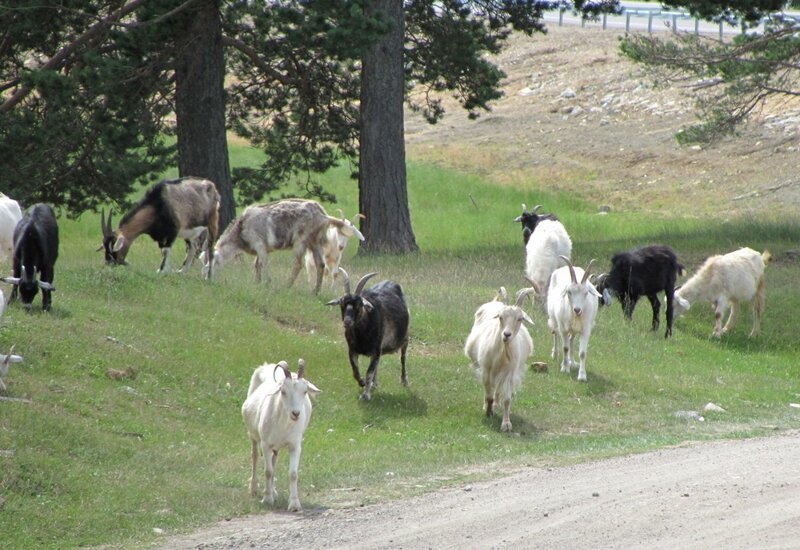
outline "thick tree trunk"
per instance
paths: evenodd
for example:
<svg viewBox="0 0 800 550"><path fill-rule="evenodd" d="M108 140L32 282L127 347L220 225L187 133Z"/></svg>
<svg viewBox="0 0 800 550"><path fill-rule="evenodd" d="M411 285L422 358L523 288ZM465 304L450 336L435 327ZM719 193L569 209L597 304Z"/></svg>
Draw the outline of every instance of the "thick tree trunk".
<svg viewBox="0 0 800 550"><path fill-rule="evenodd" d="M404 23L403 0L374 0L372 10L384 12L393 23L392 30L366 53L363 60L360 110L359 208L366 217L360 226L366 240L361 245L361 250L370 253L405 253L418 250L411 224L408 202L405 157L403 105L405 80L403 63Z"/></svg>
<svg viewBox="0 0 800 550"><path fill-rule="evenodd" d="M188 11L182 20L187 23L177 31L182 33L182 39L177 41L178 47L176 58L176 117L177 121L178 165L180 175L203 177L214 181L221 196L220 215L220 233L235 216L235 208L228 156L225 120L224 78L225 74L219 0L204 0Z"/></svg>

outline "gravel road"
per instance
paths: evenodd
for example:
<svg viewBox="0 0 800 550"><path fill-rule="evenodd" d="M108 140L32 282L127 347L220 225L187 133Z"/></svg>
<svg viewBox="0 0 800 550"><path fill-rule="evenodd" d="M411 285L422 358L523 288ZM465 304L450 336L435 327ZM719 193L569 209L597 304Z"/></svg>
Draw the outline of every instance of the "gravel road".
<svg viewBox="0 0 800 550"><path fill-rule="evenodd" d="M599 548L716 548L737 549L800 548L800 432L788 432L765 438L696 444L565 467L528 469L505 478L446 489L414 498L354 508L306 510L302 515L278 511L233 519L185 537L161 540L160 547L216 549L258 548L302 549L319 548L546 548L594 549Z"/></svg>

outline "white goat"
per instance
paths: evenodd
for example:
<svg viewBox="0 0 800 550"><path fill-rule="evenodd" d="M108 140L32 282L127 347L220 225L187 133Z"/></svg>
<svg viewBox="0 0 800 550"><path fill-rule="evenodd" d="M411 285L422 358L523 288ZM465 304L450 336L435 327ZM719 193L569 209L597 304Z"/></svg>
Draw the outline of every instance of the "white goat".
<svg viewBox="0 0 800 550"><path fill-rule="evenodd" d="M547 300L549 281L552 274L561 264L560 256L571 258L572 242L563 225L560 221L549 219L539 221L526 244L526 261L525 272L526 276L542 299L543 305L547 308Z"/></svg>
<svg viewBox="0 0 800 550"><path fill-rule="evenodd" d="M0 256L4 256L9 262L12 258L14 245L13 234L17 223L22 219L22 212L18 202L0 192Z"/></svg>
<svg viewBox="0 0 800 550"><path fill-rule="evenodd" d="M554 271L550 280L547 305L548 325L553 333L553 345L550 358L557 359L557 349L556 332L560 338L563 350L560 372L569 372L575 363L572 354L575 335L580 335L579 354L580 363L577 379L586 382L586 358L588 343L599 305L598 298L608 299L599 293L589 280L589 270L594 260L591 261L585 270L574 267L568 257L560 256L567 265Z"/></svg>
<svg viewBox="0 0 800 550"><path fill-rule="evenodd" d="M675 314L681 315L690 308L691 304L700 301L708 301L713 304L715 311L715 324L713 336L717 338L731 330L741 302L753 301L753 325L750 336L754 337L758 335L765 301L765 285L764 272L766 264L771 260L771 254L765 250L762 254L750 248L742 248L724 255L716 255L707 259L694 276L690 279L675 292ZM729 304L731 309L727 322L722 327L722 320Z"/></svg>
<svg viewBox="0 0 800 550"><path fill-rule="evenodd" d="M242 407L242 414L251 442L252 471L249 486L252 496L258 495L257 464L260 449L265 461L265 485L262 503L272 505L277 494L275 486L275 466L279 449L287 448L289 452L289 473L290 487L288 511L302 511L297 484L303 434L310 421L312 409L309 393L316 394L321 392L314 384L304 378L305 362L300 358L297 374L290 373L286 362L282 361L277 364L263 364L255 370L251 378L248 395Z"/></svg>
<svg viewBox="0 0 800 550"><path fill-rule="evenodd" d="M0 354L0 391L6 391L6 386L3 381L3 377L7 375L10 364L11 363L23 362L23 358L20 355L13 355L14 348L13 344L8 354ZM0 292L0 299L2 296Z"/></svg>
<svg viewBox="0 0 800 550"><path fill-rule="evenodd" d="M521 323L533 324L532 320L520 307L526 296L534 292L532 288L522 289L516 294L516 305L506 305L506 289L501 287L499 295L495 299L480 306L475 314L473 326L465 344L464 351L481 378L484 388L485 414L490 417L493 413L493 404L502 398L504 410L501 431L507 432L511 431L510 408L512 397L521 384L525 369L525 363L533 350L532 340L527 330Z"/></svg>
<svg viewBox="0 0 800 550"><path fill-rule="evenodd" d="M341 210L338 210L342 222L347 226L349 226L347 230L342 230L342 228L332 225L328 227L322 249L322 255L324 262L324 267L323 280L328 280L332 289L335 285L336 279L339 275L339 266L341 259L342 253L348 243L351 236L361 234L355 227L355 221L359 218L364 218L363 214L357 214L354 221L347 220L344 216ZM313 284L316 277L316 264L312 250L307 250L305 254L305 268L308 278L309 284Z"/></svg>

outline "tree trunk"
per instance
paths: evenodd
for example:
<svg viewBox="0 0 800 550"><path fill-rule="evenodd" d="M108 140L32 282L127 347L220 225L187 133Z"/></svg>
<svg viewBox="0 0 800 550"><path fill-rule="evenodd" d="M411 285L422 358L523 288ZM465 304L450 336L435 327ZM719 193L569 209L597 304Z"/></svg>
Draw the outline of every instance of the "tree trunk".
<svg viewBox="0 0 800 550"><path fill-rule="evenodd" d="M180 175L203 177L214 181L221 196L219 227L221 233L235 216L235 208L228 155L225 121L225 100L224 81L225 73L219 0L202 0L182 18L187 23L176 31L183 33L176 54L176 96L175 103L177 125L178 165Z"/></svg>
<svg viewBox="0 0 800 550"><path fill-rule="evenodd" d="M411 224L408 202L405 157L403 105L405 84L403 59L404 29L403 0L373 0L372 9L376 12L383 12L393 24L391 30L365 54L363 59L360 110L359 208L366 217L360 226L366 240L361 244L361 251L369 253L393 253L400 254L418 250Z"/></svg>

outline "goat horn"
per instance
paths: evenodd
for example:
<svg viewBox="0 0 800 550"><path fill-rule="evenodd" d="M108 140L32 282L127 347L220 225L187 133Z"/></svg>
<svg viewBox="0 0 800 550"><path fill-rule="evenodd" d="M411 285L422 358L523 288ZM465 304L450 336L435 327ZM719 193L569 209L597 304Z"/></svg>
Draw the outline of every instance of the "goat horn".
<svg viewBox="0 0 800 550"><path fill-rule="evenodd" d="M571 276L572 282L577 284L577 279L573 264L571 263L570 259L562 255L558 256L563 259L566 263L569 269L569 271Z"/></svg>
<svg viewBox="0 0 800 550"><path fill-rule="evenodd" d="M339 214L339 216L343 222L345 219L345 217L341 208L337 208L336 210Z"/></svg>
<svg viewBox="0 0 800 550"><path fill-rule="evenodd" d="M291 378L291 373L288 368L288 363L283 360L275 365L275 369L273 371L273 378L277 383L277 379L276 375L279 368L283 370L286 378Z"/></svg>
<svg viewBox="0 0 800 550"><path fill-rule="evenodd" d="M541 204L534 206L532 210L529 212L532 214L536 213L542 206Z"/></svg>
<svg viewBox="0 0 800 550"><path fill-rule="evenodd" d="M500 301L504 303L505 304L507 304L507 298L508 300L507 292L506 288L502 286L499 289L498 294L495 299Z"/></svg>
<svg viewBox="0 0 800 550"><path fill-rule="evenodd" d="M525 214L526 212L527 207L525 203L522 203L522 213Z"/></svg>
<svg viewBox="0 0 800 550"><path fill-rule="evenodd" d="M347 295L351 294L351 283L350 278L347 272L340 266L338 271L341 273L343 281L346 296Z"/></svg>
<svg viewBox="0 0 800 550"><path fill-rule="evenodd" d="M518 291L516 295L516 301L515 306L520 307L522 306L526 297L533 292L534 292L534 288L523 288Z"/></svg>
<svg viewBox="0 0 800 550"><path fill-rule="evenodd" d="M592 265L595 261L595 259L592 259L589 263L585 269L585 271L583 277L580 284L584 284L588 279L590 275L590 269Z"/></svg>
<svg viewBox="0 0 800 550"><path fill-rule="evenodd" d="M305 361L301 358L299 359L298 360L298 366L297 375L298 379L300 379L304 378L305 365Z"/></svg>
<svg viewBox="0 0 800 550"><path fill-rule="evenodd" d="M373 272L365 275L358 281L354 294L359 295L368 280L377 274L377 272Z"/></svg>

